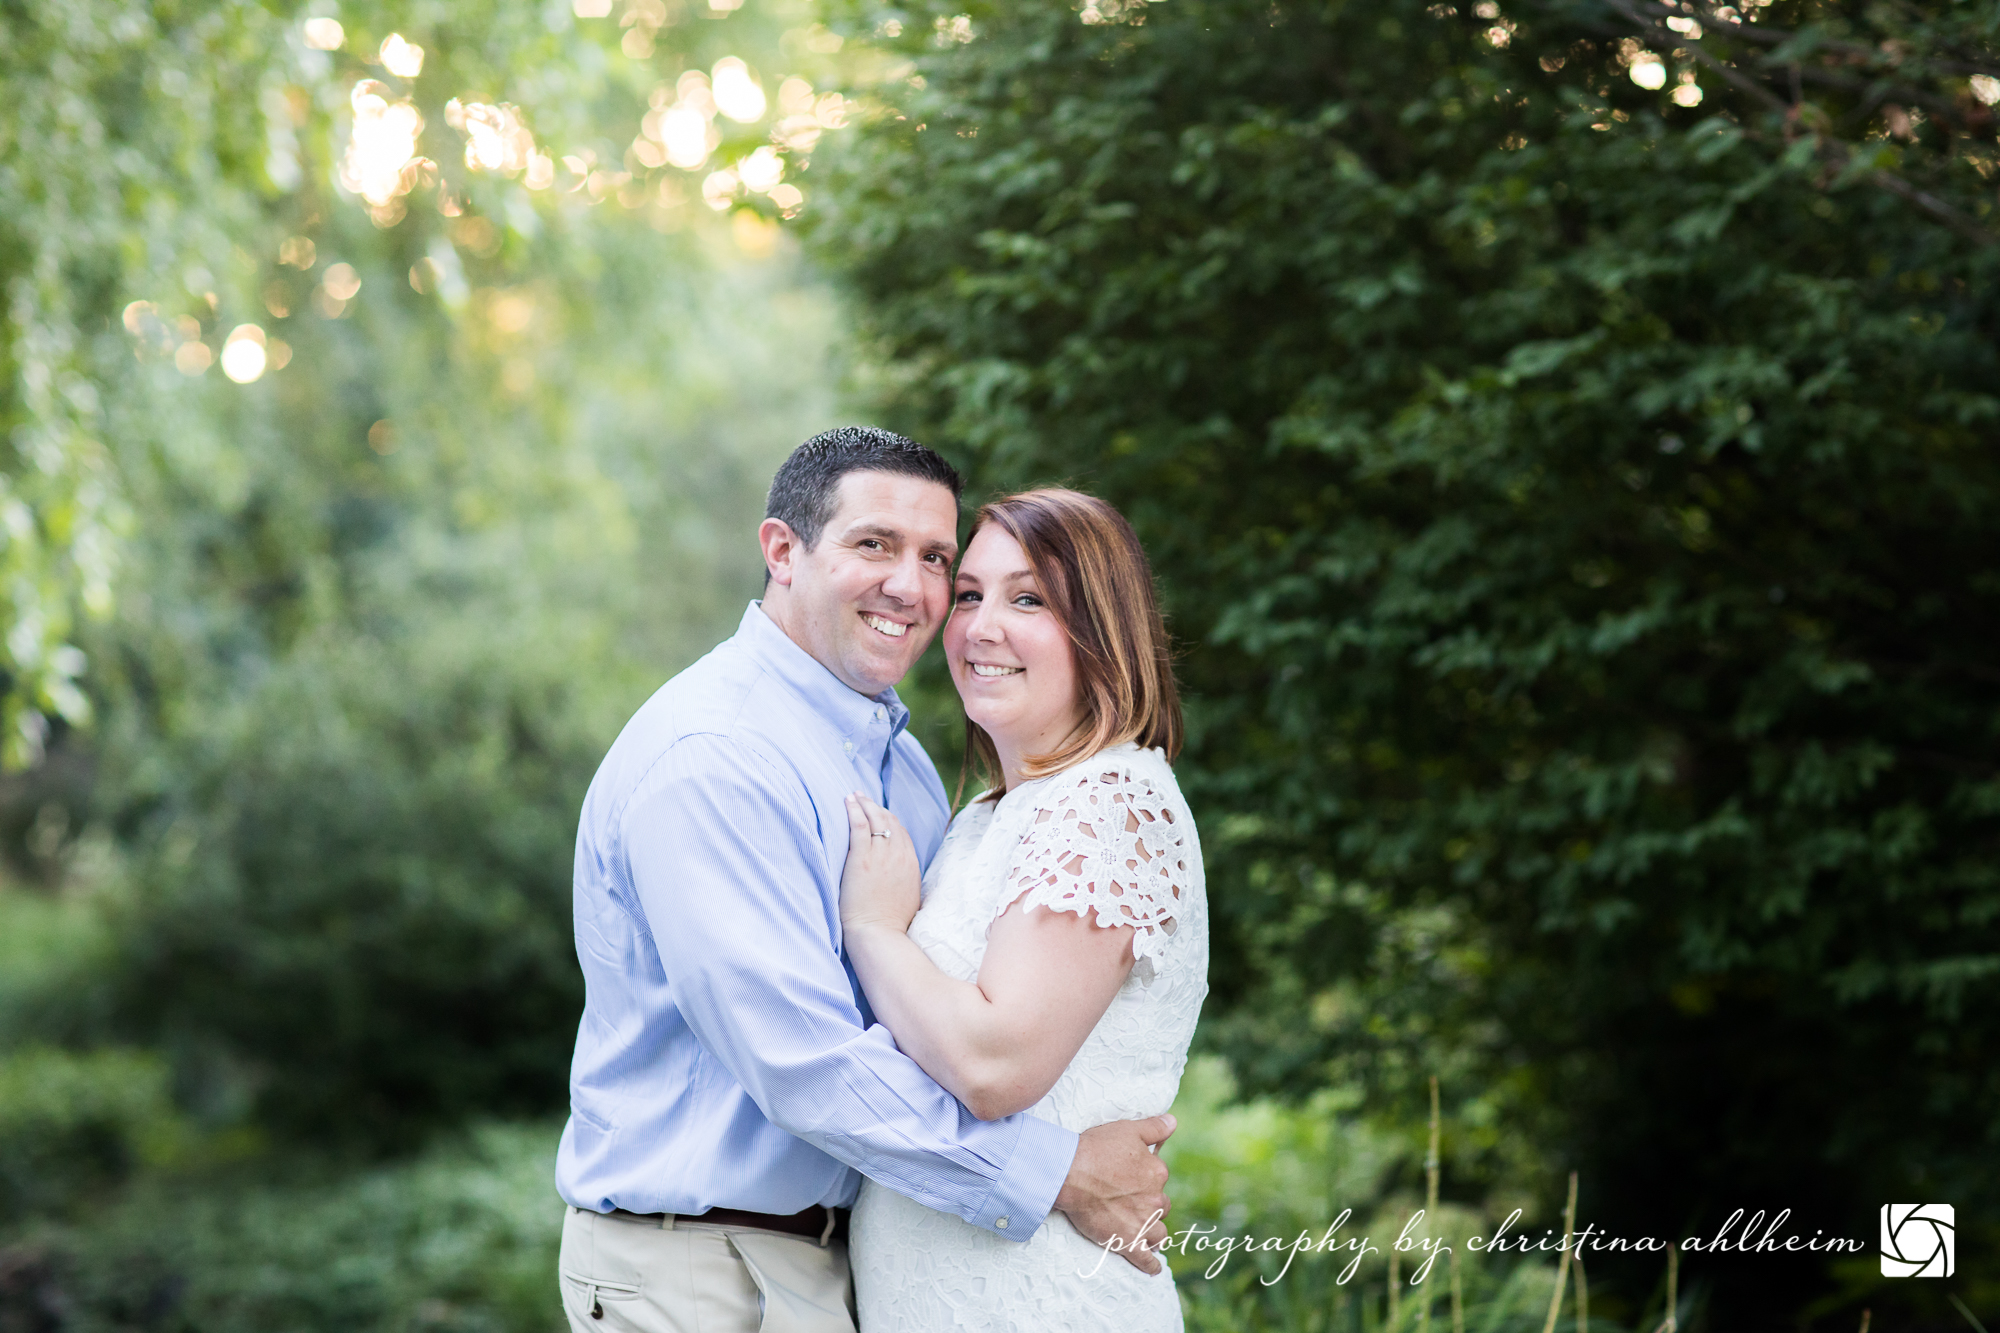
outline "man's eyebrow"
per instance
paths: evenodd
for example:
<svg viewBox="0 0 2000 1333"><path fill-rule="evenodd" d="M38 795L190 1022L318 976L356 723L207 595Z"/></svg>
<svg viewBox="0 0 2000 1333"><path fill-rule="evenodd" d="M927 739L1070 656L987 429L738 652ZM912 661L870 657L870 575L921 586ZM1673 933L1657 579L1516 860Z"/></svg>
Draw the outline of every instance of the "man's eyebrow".
<svg viewBox="0 0 2000 1333"><path fill-rule="evenodd" d="M898 541L906 540L906 534L900 529L885 525L872 523L860 523L846 530L843 535L846 539L855 540L870 537L875 537ZM955 541L939 539L928 543L925 549L945 552L955 555L958 547Z"/></svg>

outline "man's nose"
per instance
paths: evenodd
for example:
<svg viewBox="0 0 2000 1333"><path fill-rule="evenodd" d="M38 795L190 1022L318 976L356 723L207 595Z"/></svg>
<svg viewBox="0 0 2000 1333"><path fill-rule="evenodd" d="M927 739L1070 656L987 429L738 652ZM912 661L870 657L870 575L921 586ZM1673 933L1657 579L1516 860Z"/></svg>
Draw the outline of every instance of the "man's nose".
<svg viewBox="0 0 2000 1333"><path fill-rule="evenodd" d="M923 602L925 573L921 561L921 553L912 553L898 560L882 584L882 592L891 599L907 605L915 605Z"/></svg>

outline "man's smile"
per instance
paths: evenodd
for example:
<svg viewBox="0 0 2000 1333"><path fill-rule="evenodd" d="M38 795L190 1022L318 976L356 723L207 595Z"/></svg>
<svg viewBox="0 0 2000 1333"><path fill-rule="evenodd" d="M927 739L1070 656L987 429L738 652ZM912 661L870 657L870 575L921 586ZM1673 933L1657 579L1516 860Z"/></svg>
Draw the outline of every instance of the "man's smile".
<svg viewBox="0 0 2000 1333"><path fill-rule="evenodd" d="M875 614L864 612L860 614L864 621L877 631L891 638L901 638L908 632L909 624L896 622Z"/></svg>

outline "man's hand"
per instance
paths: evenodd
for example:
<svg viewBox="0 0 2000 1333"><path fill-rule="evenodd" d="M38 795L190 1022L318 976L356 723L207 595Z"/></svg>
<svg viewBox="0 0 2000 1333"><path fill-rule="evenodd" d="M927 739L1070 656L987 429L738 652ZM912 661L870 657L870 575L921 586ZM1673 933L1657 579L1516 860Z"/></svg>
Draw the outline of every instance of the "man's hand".
<svg viewBox="0 0 2000 1333"><path fill-rule="evenodd" d="M1150 1275L1161 1271L1162 1262L1152 1251L1169 1235L1161 1219L1171 1207L1163 1188L1170 1173L1152 1150L1172 1134L1177 1124L1170 1114L1145 1120L1108 1123L1083 1132L1069 1173L1054 1203L1080 1233L1100 1245L1117 1244L1124 1258Z"/></svg>

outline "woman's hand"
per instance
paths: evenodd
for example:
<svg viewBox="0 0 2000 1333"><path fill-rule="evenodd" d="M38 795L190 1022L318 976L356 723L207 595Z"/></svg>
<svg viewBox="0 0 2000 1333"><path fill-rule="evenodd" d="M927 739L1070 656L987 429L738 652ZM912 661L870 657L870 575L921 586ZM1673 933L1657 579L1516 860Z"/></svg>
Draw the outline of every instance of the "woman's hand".
<svg viewBox="0 0 2000 1333"><path fill-rule="evenodd" d="M842 876L840 910L844 933L884 927L898 934L904 934L921 904L921 873L911 837L892 812L857 792L845 798L850 827L850 846Z"/></svg>
<svg viewBox="0 0 2000 1333"><path fill-rule="evenodd" d="M979 1119L995 1119L1031 1107L1047 1094L1098 1023L1134 966L1133 926L1100 926L1072 912L1011 905L993 922L976 982L961 981L943 972L906 932L921 902L921 882L913 842L890 812L864 797L849 796L850 848L842 879L840 907L846 952L877 1019L891 1032L898 1046Z"/></svg>

